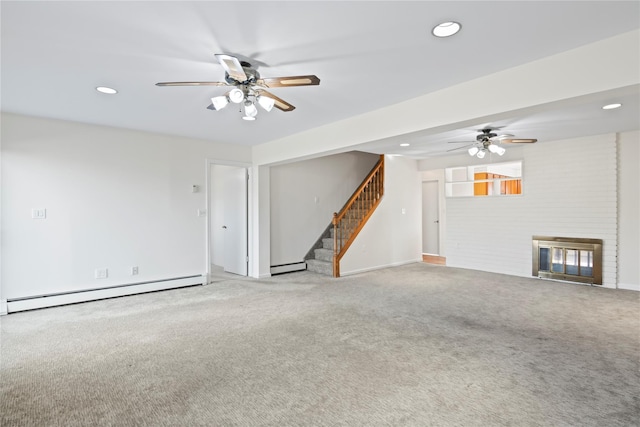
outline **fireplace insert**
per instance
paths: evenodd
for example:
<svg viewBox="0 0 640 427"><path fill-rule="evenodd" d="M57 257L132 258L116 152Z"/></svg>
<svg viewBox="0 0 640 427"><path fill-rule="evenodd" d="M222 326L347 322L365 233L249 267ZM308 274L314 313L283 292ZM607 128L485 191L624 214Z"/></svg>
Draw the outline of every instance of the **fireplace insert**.
<svg viewBox="0 0 640 427"><path fill-rule="evenodd" d="M539 236L532 236L532 275L537 277L568 281L598 285L602 285L602 239L597 239Z"/></svg>

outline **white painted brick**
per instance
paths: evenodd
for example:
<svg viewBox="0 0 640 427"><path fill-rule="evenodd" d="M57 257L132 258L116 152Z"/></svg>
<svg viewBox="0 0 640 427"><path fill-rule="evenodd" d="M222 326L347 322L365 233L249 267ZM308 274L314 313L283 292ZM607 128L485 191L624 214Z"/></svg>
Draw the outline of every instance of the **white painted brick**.
<svg viewBox="0 0 640 427"><path fill-rule="evenodd" d="M598 238L603 240L603 283L608 286L615 286L616 281L617 235L617 188L616 175L617 167L615 134L560 141L540 143L523 148L523 194L519 196L503 197L483 197L449 198L446 205L447 213L447 265L524 276L531 276L531 236L536 235L545 235L569 237Z"/></svg>

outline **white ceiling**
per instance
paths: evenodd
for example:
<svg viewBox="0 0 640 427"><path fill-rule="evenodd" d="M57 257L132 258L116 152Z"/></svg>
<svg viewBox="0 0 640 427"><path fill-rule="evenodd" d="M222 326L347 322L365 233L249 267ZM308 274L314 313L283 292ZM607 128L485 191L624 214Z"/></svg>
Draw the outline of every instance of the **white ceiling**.
<svg viewBox="0 0 640 427"><path fill-rule="evenodd" d="M640 1L493 1L352 1L246 2L242 1L158 2L24 2L1 1L1 107L3 111L247 145L260 144L388 106L444 88L640 28ZM411 138L412 145L405 153L418 158L446 153L450 140L473 139L477 127L486 124L505 127L507 133L544 140L639 129L638 91L603 95L526 116L497 119L441 134L425 132L374 142L360 148L381 153L397 152L398 142ZM292 112L260 112L255 122L245 122L233 107L220 111L207 110L211 97L225 92L223 87L156 87L156 81L222 81L225 73L213 54L228 53L250 61L264 77L315 74L322 80L319 86L276 88L271 92L298 107ZM462 22L461 33L445 40L430 35L433 25L449 20ZM612 100L623 102L624 107L604 115L600 104ZM119 89L118 95L101 95L93 89L102 85Z"/></svg>

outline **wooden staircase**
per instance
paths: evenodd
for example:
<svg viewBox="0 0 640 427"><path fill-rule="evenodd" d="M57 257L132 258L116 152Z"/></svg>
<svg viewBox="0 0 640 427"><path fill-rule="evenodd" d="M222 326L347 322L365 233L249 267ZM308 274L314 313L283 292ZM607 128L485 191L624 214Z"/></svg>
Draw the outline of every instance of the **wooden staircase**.
<svg viewBox="0 0 640 427"><path fill-rule="evenodd" d="M340 261L368 220L381 201L384 191L384 155L381 155L378 162L356 190L344 206L338 213L334 213L332 221L320 238L314 248L306 255L307 270L335 277L340 277Z"/></svg>

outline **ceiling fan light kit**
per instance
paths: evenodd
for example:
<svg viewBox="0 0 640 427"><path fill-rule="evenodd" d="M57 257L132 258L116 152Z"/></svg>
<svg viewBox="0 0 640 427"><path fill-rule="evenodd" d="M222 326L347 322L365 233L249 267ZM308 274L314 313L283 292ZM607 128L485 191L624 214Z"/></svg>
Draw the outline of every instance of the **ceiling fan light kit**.
<svg viewBox="0 0 640 427"><path fill-rule="evenodd" d="M215 111L220 110L224 108L229 104L229 100L227 96L223 95L224 96L219 96L212 98L211 97L212 106Z"/></svg>
<svg viewBox="0 0 640 427"><path fill-rule="evenodd" d="M266 96L262 96L260 94L257 98L257 100L259 104L265 111L270 112L274 106L275 104L275 100Z"/></svg>
<svg viewBox="0 0 640 427"><path fill-rule="evenodd" d="M466 150L470 156L475 156L481 159L485 157L487 151L488 152L502 156L506 153L506 149L496 143L533 143L537 142L537 139L525 138L510 138L514 136L510 134L505 134L498 136L494 131L500 128L484 128L477 131L480 132L476 137L476 141L451 141L448 143L464 143L471 142L471 144L446 151L452 151L469 148Z"/></svg>
<svg viewBox="0 0 640 427"><path fill-rule="evenodd" d="M252 117L256 118L257 112L258 112L256 107L251 100L247 100L244 102L244 106L245 116Z"/></svg>
<svg viewBox="0 0 640 427"><path fill-rule="evenodd" d="M230 91L229 91L227 95L230 101L237 104L241 103L244 100L245 96L242 90L238 89L239 88L235 88Z"/></svg>
<svg viewBox="0 0 640 427"><path fill-rule="evenodd" d="M223 54L215 54L217 59L225 71L225 82L160 82L155 85L163 87L176 86L233 86L231 90L224 95L211 98L211 104L206 108L216 111L223 109L230 103L243 104L244 108L243 120L255 120L257 113L256 102L267 112L271 111L274 106L282 111L287 112L293 111L295 107L265 89L275 87L283 87L319 85L320 79L314 75L278 77L274 78L261 78L259 73L247 61L240 61L234 56Z"/></svg>
<svg viewBox="0 0 640 427"><path fill-rule="evenodd" d="M495 153L501 156L507 151L504 148L494 144L490 144L488 147L489 151L493 153Z"/></svg>
<svg viewBox="0 0 640 427"><path fill-rule="evenodd" d="M468 152L470 156L476 156L479 158L484 158L486 151L488 151L494 154L498 154L500 156L504 155L506 151L504 148L494 144L488 144L487 147L477 148L479 147L473 147L469 148Z"/></svg>

